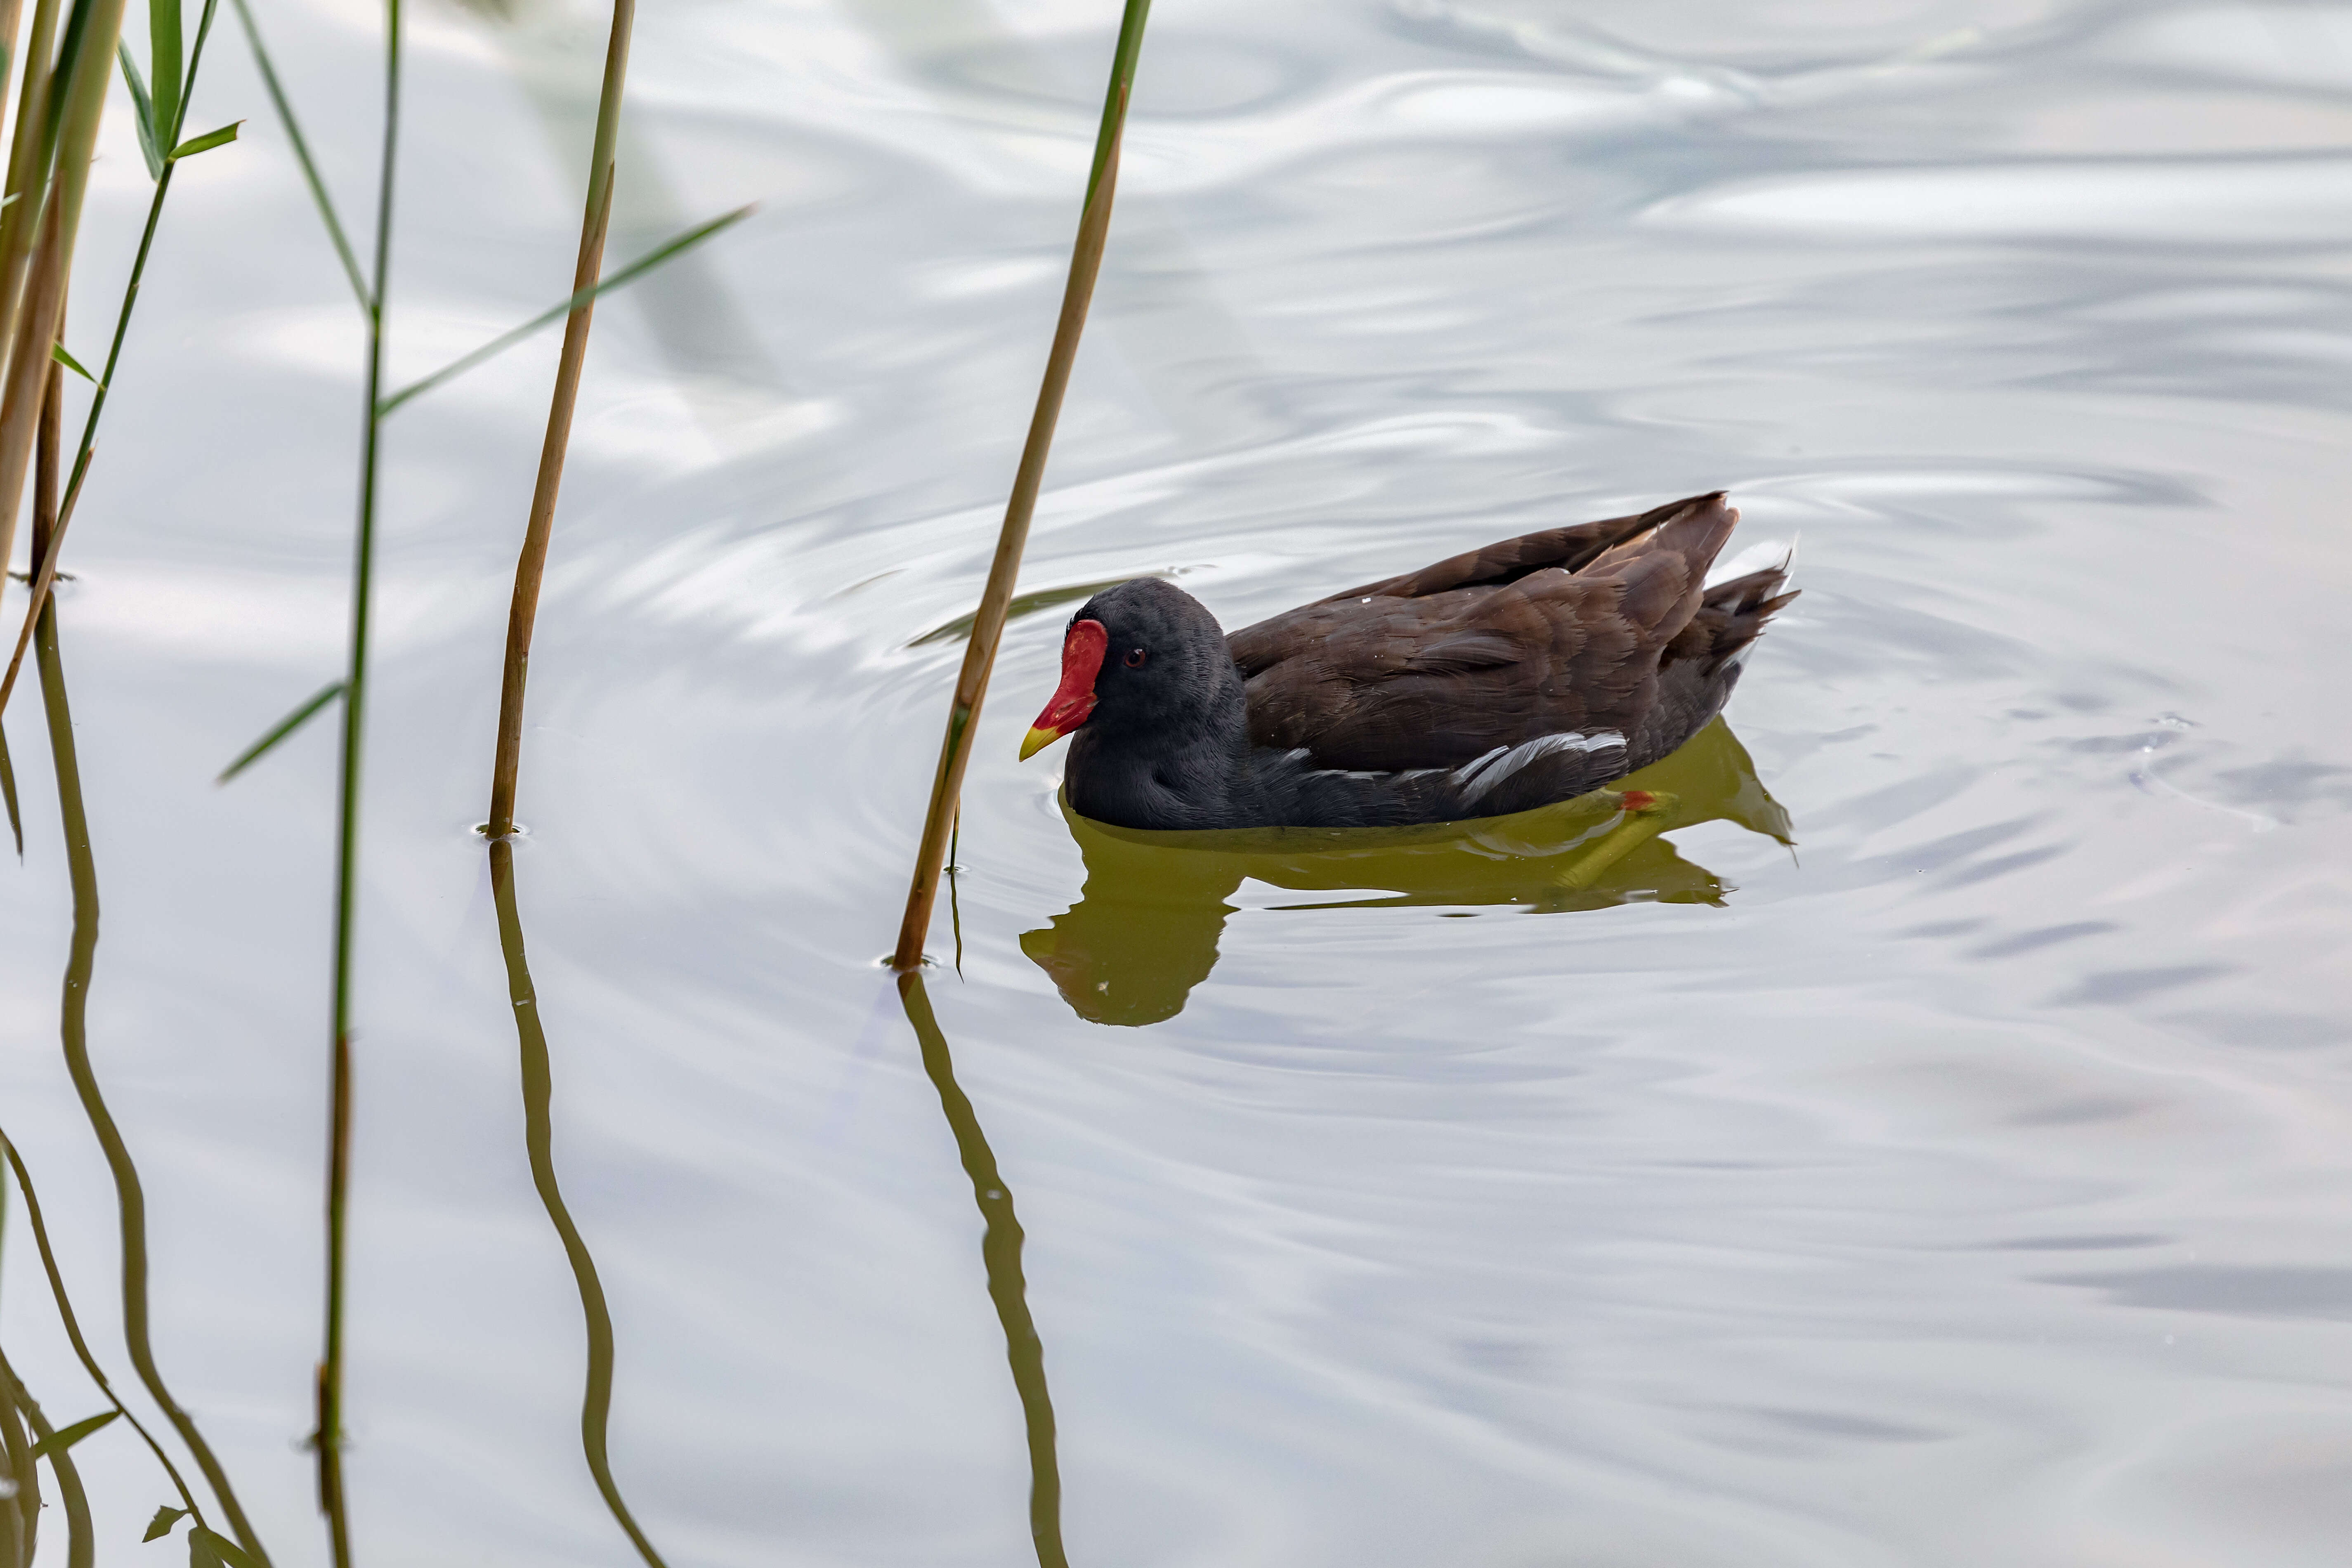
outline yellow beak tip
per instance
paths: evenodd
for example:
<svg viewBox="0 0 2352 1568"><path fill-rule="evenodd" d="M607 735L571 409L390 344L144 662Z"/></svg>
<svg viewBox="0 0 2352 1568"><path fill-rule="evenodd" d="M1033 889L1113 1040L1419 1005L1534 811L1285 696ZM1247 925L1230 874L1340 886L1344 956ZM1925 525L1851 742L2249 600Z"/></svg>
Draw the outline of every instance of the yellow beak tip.
<svg viewBox="0 0 2352 1568"><path fill-rule="evenodd" d="M1019 752L1020 760L1025 761L1061 737L1062 731L1038 727L1032 727L1025 734Z"/></svg>

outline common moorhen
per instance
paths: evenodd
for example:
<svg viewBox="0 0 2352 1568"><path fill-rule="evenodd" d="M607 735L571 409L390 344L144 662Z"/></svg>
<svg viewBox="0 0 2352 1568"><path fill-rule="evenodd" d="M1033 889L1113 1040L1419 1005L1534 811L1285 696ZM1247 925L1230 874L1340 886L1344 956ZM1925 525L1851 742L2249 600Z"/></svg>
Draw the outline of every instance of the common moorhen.
<svg viewBox="0 0 2352 1568"><path fill-rule="evenodd" d="M1227 636L1199 601L1161 579L1133 580L1094 595L1066 628L1060 685L1021 747L1023 758L1075 731L1064 784L1071 809L1092 820L1139 830L1393 826L1504 816L1590 792L1672 752L1719 711L1738 679L1741 655L1790 598L1781 567L1704 588L1706 574L1738 519L1719 491L1630 516L1523 535L1302 606Z"/></svg>

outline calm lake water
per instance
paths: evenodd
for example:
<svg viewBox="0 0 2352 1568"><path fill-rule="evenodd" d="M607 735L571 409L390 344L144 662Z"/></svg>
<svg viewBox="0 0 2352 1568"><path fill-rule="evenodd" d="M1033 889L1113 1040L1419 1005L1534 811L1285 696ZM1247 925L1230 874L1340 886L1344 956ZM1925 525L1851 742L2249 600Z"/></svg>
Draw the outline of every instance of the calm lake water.
<svg viewBox="0 0 2352 1568"><path fill-rule="evenodd" d="M966 787L955 901L933 931L929 1058L878 960L892 943L960 644L986 563L1045 353L1116 18L1110 0L685 0L640 17L614 259L745 200L758 216L600 312L534 662L516 886L550 1055L553 1167L611 1305L614 1475L670 1565L1029 1563L1033 1441L1049 1395L1069 1562L1224 1568L2339 1565L2352 1539L2352 763L2340 646L2352 563L2352 6L2056 0L1163 0L1150 24L1111 248L1022 582L1034 592L1169 573L1232 626L1497 537L1728 487L1745 546L1799 541L1801 599L1760 645L1722 729L1669 764L1683 815L1591 881L1561 880L1580 825L1335 857L1187 857L1066 819L1056 759L1013 755L1055 679L1063 607L1013 623ZM223 16L190 123L247 117L243 140L180 174L73 538L58 609L104 921L88 994L91 1063L147 1191L155 1352L279 1565L324 1562L303 1436L317 1350L335 764L324 723L219 789L223 763L340 668L358 416L361 324L231 16ZM582 1459L582 1302L529 1163L515 1020L481 842L505 610L555 353L542 338L391 421L361 933L348 1473L364 1564L634 1563ZM414 25L391 313L395 380L418 375L562 295L605 20L583 4L476 13L422 0ZM29 1163L90 1342L126 1396L115 1188L58 1047L72 901L37 689L6 716L26 809L24 866L0 868L0 1115ZM344 212L364 237L374 154L379 15L356 0L263 0L257 9ZM67 341L96 364L148 192L119 101L105 138ZM11 1193L0 1346L58 1425L104 1407L68 1348ZM106 1564L163 1561L137 1536L168 1487L121 1424L77 1447Z"/></svg>

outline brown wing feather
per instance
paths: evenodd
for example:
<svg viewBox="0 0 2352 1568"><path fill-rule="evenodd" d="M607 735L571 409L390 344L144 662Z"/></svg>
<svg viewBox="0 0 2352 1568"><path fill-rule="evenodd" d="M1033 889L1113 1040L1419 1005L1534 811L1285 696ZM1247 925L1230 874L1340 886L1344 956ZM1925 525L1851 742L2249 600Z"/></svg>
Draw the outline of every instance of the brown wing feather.
<svg viewBox="0 0 2352 1568"><path fill-rule="evenodd" d="M1522 535L1458 554L1420 570L1329 595L1325 602L1360 596L1421 597L1473 585L1502 585L1538 570L1556 568L1574 574L1610 548L1657 527L1679 508L1690 504L1685 500L1641 513Z"/></svg>
<svg viewBox="0 0 2352 1568"><path fill-rule="evenodd" d="M1252 738L1261 744L1308 750L1322 767L1378 770L1461 765L1496 748L1564 731L1615 730L1632 736L1655 696L1659 658L1701 608L1703 575L1737 519L1718 492L1643 514L1499 542L1419 572L1307 605L1233 635L1228 642L1247 679ZM1527 563L1547 552L1580 567Z"/></svg>

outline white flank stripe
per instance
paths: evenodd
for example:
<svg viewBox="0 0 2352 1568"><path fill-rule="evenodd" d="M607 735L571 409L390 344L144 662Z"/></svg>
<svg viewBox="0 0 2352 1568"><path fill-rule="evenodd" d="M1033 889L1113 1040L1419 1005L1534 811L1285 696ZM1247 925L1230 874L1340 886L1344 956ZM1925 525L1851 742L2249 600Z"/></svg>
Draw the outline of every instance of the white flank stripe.
<svg viewBox="0 0 2352 1568"><path fill-rule="evenodd" d="M1477 801L1518 770L1544 756L1570 752L1589 752L1626 746L1624 736L1615 731L1600 731L1589 736L1572 731L1542 736L1511 748L1497 748L1455 772L1465 802Z"/></svg>

